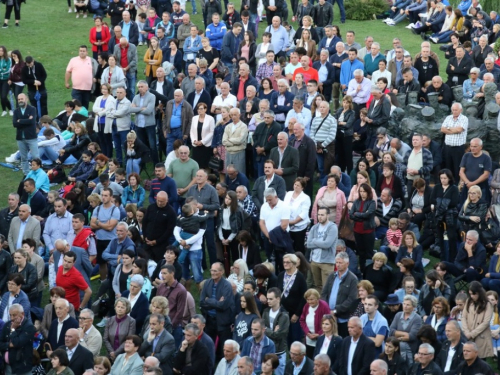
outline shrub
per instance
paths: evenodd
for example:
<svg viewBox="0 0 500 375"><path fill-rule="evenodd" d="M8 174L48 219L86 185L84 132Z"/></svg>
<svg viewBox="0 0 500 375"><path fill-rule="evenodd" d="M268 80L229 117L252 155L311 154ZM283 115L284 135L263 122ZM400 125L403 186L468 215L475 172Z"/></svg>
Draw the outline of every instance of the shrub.
<svg viewBox="0 0 500 375"><path fill-rule="evenodd" d="M378 15L383 13L388 10L389 7L387 1L383 0L349 0L345 2L346 18L354 20L365 20L372 19L373 15Z"/></svg>

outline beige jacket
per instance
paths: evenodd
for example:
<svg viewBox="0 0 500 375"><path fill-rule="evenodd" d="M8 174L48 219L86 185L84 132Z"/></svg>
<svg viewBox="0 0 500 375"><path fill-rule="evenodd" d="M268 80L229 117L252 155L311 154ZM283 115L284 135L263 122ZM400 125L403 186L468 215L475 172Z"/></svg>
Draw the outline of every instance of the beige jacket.
<svg viewBox="0 0 500 375"><path fill-rule="evenodd" d="M478 314L473 304L471 303L468 309L466 307L463 311L462 320L462 328L463 332L469 340L475 342L478 347L478 354L480 358L492 357L493 355L492 339L490 327L490 323L493 313L493 308L491 304L487 303L486 309L481 313Z"/></svg>
<svg viewBox="0 0 500 375"><path fill-rule="evenodd" d="M234 131L232 130L233 124L231 123L226 126L223 136L222 142L225 147L227 152L231 154L237 153L243 151L246 147L248 135L248 127L241 121L236 124Z"/></svg>

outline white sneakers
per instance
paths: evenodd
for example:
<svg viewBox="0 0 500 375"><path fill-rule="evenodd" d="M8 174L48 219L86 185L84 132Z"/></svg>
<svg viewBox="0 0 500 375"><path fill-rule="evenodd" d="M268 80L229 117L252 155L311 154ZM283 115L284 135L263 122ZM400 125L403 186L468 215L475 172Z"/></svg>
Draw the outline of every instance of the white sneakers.
<svg viewBox="0 0 500 375"><path fill-rule="evenodd" d="M414 26L414 23L410 23L410 24L405 27L405 28L410 29Z"/></svg>
<svg viewBox="0 0 500 375"><path fill-rule="evenodd" d="M108 318L104 317L106 318L103 318L100 322L96 324L96 326L101 328L105 327L108 320Z"/></svg>
<svg viewBox="0 0 500 375"><path fill-rule="evenodd" d="M12 116L13 116L13 111L11 110L9 110L9 115Z"/></svg>
<svg viewBox="0 0 500 375"><path fill-rule="evenodd" d="M16 154L15 152L14 154L12 154L8 157L5 158L6 162L11 163L15 163L17 161Z"/></svg>
<svg viewBox="0 0 500 375"><path fill-rule="evenodd" d="M6 110L5 112L4 110L1 115L1 117L5 117L7 114Z"/></svg>

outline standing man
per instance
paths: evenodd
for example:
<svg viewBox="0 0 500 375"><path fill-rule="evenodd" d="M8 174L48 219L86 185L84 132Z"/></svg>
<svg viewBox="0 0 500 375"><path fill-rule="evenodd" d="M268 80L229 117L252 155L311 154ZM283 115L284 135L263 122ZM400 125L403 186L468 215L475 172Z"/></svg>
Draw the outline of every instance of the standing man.
<svg viewBox="0 0 500 375"><path fill-rule="evenodd" d="M312 197L313 193L313 181L316 164L316 145L312 139L305 134L306 125L302 122L299 121L293 125L293 130L294 134L290 139L290 145L294 148L298 150L299 156L299 167L297 172L297 176L306 179L307 183L305 190L305 193Z"/></svg>
<svg viewBox="0 0 500 375"><path fill-rule="evenodd" d="M111 201L114 192L109 188L102 189L101 196L102 204L96 208L93 212L90 225L95 232L97 240L96 242L97 252L97 262L99 265L99 270L102 282L107 279L108 275L107 263L102 257L103 252L107 247L112 239L116 237L116 226L120 218L120 211Z"/></svg>
<svg viewBox="0 0 500 375"><path fill-rule="evenodd" d="M126 154L126 149L121 149L127 140L127 136L130 131L131 125L131 117L130 112L131 102L126 97L126 89L122 87L116 88L116 106L108 108L106 111L106 118L112 118L112 136L117 159L120 165L122 165L124 151Z"/></svg>
<svg viewBox="0 0 500 375"><path fill-rule="evenodd" d="M269 159L273 161L276 167L274 170L275 174L282 177L285 182L286 190L289 191L293 190L293 186L296 178L297 178L297 172L299 168L299 153L297 149L288 145L288 134L285 132L280 132L277 137L278 146L272 149L270 154Z"/></svg>
<svg viewBox="0 0 500 375"><path fill-rule="evenodd" d="M202 78L197 75L198 68L196 64L194 63L190 63L190 64L186 66L186 70L187 74L185 78L182 80L181 85L180 87L186 97L190 95L191 93L195 91L195 82L196 78Z"/></svg>
<svg viewBox="0 0 500 375"><path fill-rule="evenodd" d="M31 216L31 209L28 205L24 204L19 207L18 216L12 219L8 234L8 242L11 255L18 249L22 248L22 241L29 238L35 240L39 245L41 233L40 223L38 220Z"/></svg>
<svg viewBox="0 0 500 375"><path fill-rule="evenodd" d="M210 45L219 51L221 51L223 38L227 31L227 28L224 22L220 22L220 17L219 13L212 13L212 23L207 26L205 33L206 37L210 40Z"/></svg>
<svg viewBox="0 0 500 375"><path fill-rule="evenodd" d="M295 81L295 76L298 74L302 74L303 78L303 80L306 84L310 82L308 81L314 80L316 83L316 87L319 80L318 71L310 66L311 59L306 55L305 55L300 58L301 67L295 70L293 74L293 81Z"/></svg>
<svg viewBox="0 0 500 375"><path fill-rule="evenodd" d="M35 108L28 104L28 97L22 93L17 96L19 107L14 110L13 115L13 125L16 130L16 139L21 158L21 166L24 176L29 174L28 152L30 152L32 158L39 158L39 152L37 138L36 122L37 112Z"/></svg>
<svg viewBox="0 0 500 375"><path fill-rule="evenodd" d="M316 25L316 31L320 40L325 36L325 30L324 32L325 27L331 26L333 21L334 14L333 7L331 3L324 0L319 0L318 4L314 5L311 16L312 16L314 25ZM332 45L334 48L335 44Z"/></svg>
<svg viewBox="0 0 500 375"><path fill-rule="evenodd" d="M187 192L196 182L196 173L200 167L197 162L189 157L189 148L186 146L180 146L179 151L179 157L171 162L167 170L167 176L172 178L176 184L177 187L178 203L181 207L184 203Z"/></svg>
<svg viewBox="0 0 500 375"><path fill-rule="evenodd" d="M413 150L408 150L405 155L403 163L406 167L407 189L409 197L412 197L413 191L414 190L413 185L414 180L418 178L423 178L428 185L430 182L430 176L433 166L433 156L430 151L423 147L423 138L421 134L413 134L412 140Z"/></svg>
<svg viewBox="0 0 500 375"><path fill-rule="evenodd" d="M222 142L226 149L226 159L225 161L226 165L234 165L236 169L246 174L246 167L245 154L248 138L248 127L240 119L241 116L239 108L231 108L230 113L232 123L225 127Z"/></svg>
<svg viewBox="0 0 500 375"><path fill-rule="evenodd" d="M139 31L138 26L131 18L129 11L124 11L122 14L122 21L118 24L122 29L122 35L126 38L128 42L136 46L138 45L139 39Z"/></svg>
<svg viewBox="0 0 500 375"><path fill-rule="evenodd" d="M328 219L330 211L329 207L320 207L317 211L317 223L310 229L306 246L311 253L311 271L314 281L315 288L321 293L327 282L328 276L335 271L335 262L336 248L338 236L338 229L336 225Z"/></svg>
<svg viewBox="0 0 500 375"><path fill-rule="evenodd" d="M182 90L178 89L174 91L174 99L169 101L166 105L165 114L163 122L163 130L167 145L166 151L167 155L173 150L174 141L178 139L185 141L188 139L192 120L194 114L192 106L184 99L184 94Z"/></svg>
<svg viewBox="0 0 500 375"><path fill-rule="evenodd" d="M274 111L275 115L275 121L279 123L280 125L284 125L286 120L286 116L292 107L293 103L294 95L288 90L290 89L288 80L284 78L277 79L277 86L278 90L272 94L270 102L270 109ZM273 71L278 71L281 75L281 68L278 64L273 67Z"/></svg>
<svg viewBox="0 0 500 375"><path fill-rule="evenodd" d="M170 242L176 222L176 213L172 207L167 204L169 198L166 192L161 191L157 194L155 204L149 205L144 216L143 223L143 232L144 240L147 246L148 255L157 263L161 261L165 252L166 247Z"/></svg>
<svg viewBox="0 0 500 375"><path fill-rule="evenodd" d="M127 81L127 97L130 102L133 99L135 94L136 81L137 63L138 59L137 54L137 49L136 45L129 43L127 37L121 37L119 40L119 45L118 43L114 46L113 53L119 66L121 67L125 74Z"/></svg>
<svg viewBox="0 0 500 375"><path fill-rule="evenodd" d="M275 120L275 113L271 110L266 110L264 113L264 120L262 123L258 124L253 135L254 159L254 166L256 176L260 177L264 175L264 162L269 158L270 152L273 148L277 146L277 136L280 131L281 133L281 127Z"/></svg>
<svg viewBox="0 0 500 375"><path fill-rule="evenodd" d="M207 183L208 175L205 170L201 169L196 172L196 184L190 187L187 193L187 197L193 196L197 202L197 208L201 211L209 211L209 217L206 222L206 229L204 239L205 240L210 261L210 264L214 264L217 260L217 257L215 243L215 213L219 208L219 202L217 192L213 186Z"/></svg>
<svg viewBox="0 0 500 375"><path fill-rule="evenodd" d="M72 98L80 101L85 108L89 108L89 105L93 80L93 61L87 54L87 46L82 44L79 48L79 56L71 59L66 69L65 78L65 85L68 90L70 86L69 80L71 79L72 83L72 90L71 94Z"/></svg>
<svg viewBox="0 0 500 375"><path fill-rule="evenodd" d="M273 46L277 57L286 56L286 52L285 50L289 43L289 39L287 30L281 24L281 12L286 6L284 1L280 4L281 0L265 0L264 3L264 7L266 8L267 20L269 26L264 31L271 33L271 38L273 42ZM270 11L269 8L275 8L275 10ZM275 5L271 5L273 1L275 2ZM276 12L276 16L272 15Z"/></svg>
<svg viewBox="0 0 500 375"><path fill-rule="evenodd" d="M223 38L221 49L221 59L223 63L227 66L231 73L235 66L237 59L239 47L243 39L243 35L241 33L242 29L242 25L240 22L236 22L231 29L227 31Z"/></svg>
<svg viewBox="0 0 500 375"><path fill-rule="evenodd" d="M383 348L383 344L389 332L389 326L386 319L378 310L380 302L376 295L371 294L366 297L364 302L365 312L360 318L363 325L363 332L368 338L374 342L375 346L375 356L378 357L382 352Z"/></svg>
<svg viewBox="0 0 500 375"><path fill-rule="evenodd" d="M451 170L456 181L459 181L459 172L460 164L465 152L465 145L467 140L468 118L462 114L462 105L459 103L454 103L451 108L452 114L446 117L441 128L441 133L445 134L443 154L444 152L444 167Z"/></svg>
<svg viewBox="0 0 500 375"><path fill-rule="evenodd" d="M128 225L124 222L119 222L116 227L116 231L117 237L111 240L111 241L103 253L102 257L108 264L112 274L114 274L117 266L123 253L123 251L127 250L131 250L135 255L136 251L136 247L133 241L129 238L127 234L128 230Z"/></svg>
<svg viewBox="0 0 500 375"><path fill-rule="evenodd" d="M230 93L230 86L228 82L223 82L220 87L221 87L221 94L215 97L211 107L211 111L216 117L216 122L220 121L222 117L221 112L222 107L226 107L233 108L237 107L237 97Z"/></svg>
<svg viewBox="0 0 500 375"><path fill-rule="evenodd" d="M152 204L155 202L158 193L162 191L166 192L169 198L169 204L177 213L178 203L177 186L175 182L171 177L167 176L165 166L163 163L158 163L155 167L155 174L156 178L151 181L151 185L149 197L149 203Z"/></svg>
<svg viewBox="0 0 500 375"><path fill-rule="evenodd" d="M76 247L84 249L88 254L89 262L93 264L97 254L96 245L96 241L95 236L92 230L88 227L84 227L85 219L84 214L78 213L72 216L72 230L69 231L66 237L66 239L70 247Z"/></svg>
<svg viewBox="0 0 500 375"><path fill-rule="evenodd" d="M472 341L467 341L463 346L463 353L464 361L457 367L456 372L458 374L474 374L493 375L495 373L489 364L478 356L478 347L476 343Z"/></svg>
<svg viewBox="0 0 500 375"><path fill-rule="evenodd" d="M349 48L347 54L348 58L341 61L343 62L338 62L342 56L341 54L339 59L335 59L340 65L340 86L342 92L346 94L348 87L355 76L355 73L359 70L361 70L361 76L363 76L364 64L357 58L358 54L358 50L355 48ZM341 48L337 48L337 54L340 54L339 50L343 51L347 48L344 44L344 49Z"/></svg>
<svg viewBox="0 0 500 375"><path fill-rule="evenodd" d="M247 101L252 100L254 105L253 104L253 108L258 109L258 104L260 100L256 96L256 91L259 86L258 81L250 73L250 69L248 64L243 63L239 67L239 77L235 78L231 85L231 92L236 98L239 104L239 109L243 112L247 109L244 105ZM249 90L251 85L254 90ZM245 98L245 93L247 94Z"/></svg>
<svg viewBox="0 0 500 375"><path fill-rule="evenodd" d="M190 35L186 39L184 43L183 50L184 56L183 54L183 59L185 63L186 70L190 63L191 64L196 64L196 58L199 52L202 48L201 38L198 34L198 26L192 25L190 28Z"/></svg>
<svg viewBox="0 0 500 375"><path fill-rule="evenodd" d="M359 112L362 108L366 108L366 104L369 100L372 86L372 83L370 79L364 77L362 69L356 69L353 74L354 78L350 80L348 85L346 94L352 97L355 112L357 117L359 117ZM349 51L349 56L351 53Z"/></svg>
<svg viewBox="0 0 500 375"><path fill-rule="evenodd" d="M302 124L304 127L305 134L308 135L310 134L310 126L312 118L310 109L304 106L304 98L301 96L295 96L292 103L292 108L287 111L285 123L285 128L289 128L289 123L292 118L296 118L296 123Z"/></svg>
<svg viewBox="0 0 500 375"><path fill-rule="evenodd" d="M466 55L464 47L460 45L455 50L456 55L450 58L446 70L447 75L448 73L448 79L447 83L449 87L451 87L459 85L463 85L464 81L468 79L470 71L474 64L472 59L467 52Z"/></svg>
<svg viewBox="0 0 500 375"><path fill-rule="evenodd" d="M265 190L269 188L273 188L276 192L278 197L282 200L285 198L286 192L286 188L284 179L274 173L276 166L273 161L268 159L264 164L264 175L256 179L252 189L252 198L259 211L265 202L265 198L264 194Z"/></svg>
<svg viewBox="0 0 500 375"><path fill-rule="evenodd" d="M0 234L7 238L9 231L12 219L17 216L19 211L19 195L16 193L10 193L8 197L8 206L4 209L0 211Z"/></svg>
<svg viewBox="0 0 500 375"><path fill-rule="evenodd" d="M328 50L324 49L320 51L320 56L319 60L313 63L313 68L317 70L319 79L318 84L319 90L325 97L326 101L330 102L332 97L332 93L335 76L335 69L329 61L329 54Z"/></svg>
<svg viewBox="0 0 500 375"><path fill-rule="evenodd" d="M337 121L330 113L329 103L326 101L322 101L319 106L320 116L314 118L311 124L311 130L310 134L311 138L315 143L316 147L318 167L322 179L329 173L330 169L335 163L335 140L337 129Z"/></svg>
<svg viewBox="0 0 500 375"><path fill-rule="evenodd" d="M266 53L266 62L263 63L258 66L256 74L256 78L260 84L263 78L269 78L272 76L274 67L278 64L274 61L275 59L275 55L274 51L270 50L269 49Z"/></svg>
<svg viewBox="0 0 500 375"><path fill-rule="evenodd" d="M233 310L234 308L234 298L231 283L224 278L223 279L224 267L220 262L216 262L211 265L210 273L212 277L206 281L200 294L200 307L204 317L206 318L206 331L215 343L217 336L219 340L219 347L216 351L218 359L222 358L222 348L226 340L230 339L232 335L230 327L234 320Z"/></svg>
<svg viewBox="0 0 500 375"><path fill-rule="evenodd" d="M54 252L56 239L65 239L72 228L72 221L73 215L67 211L67 203L65 199L61 198L57 198L54 202L54 210L55 212L48 217L45 223L43 237L45 245L49 250L51 254Z"/></svg>
<svg viewBox="0 0 500 375"><path fill-rule="evenodd" d="M460 170L459 174L461 179L465 186L461 193L462 198L461 201L465 202L467 192L470 187L476 185L481 188L483 200L488 201L489 193L489 186L488 182L492 169L492 162L491 157L482 151L483 141L479 138L475 138L470 141L470 152L463 155L460 165Z"/></svg>
<svg viewBox="0 0 500 375"><path fill-rule="evenodd" d="M166 140L162 130L164 110L167 102L173 99L174 90L172 82L165 78L165 70L161 67L159 67L156 72L156 79L150 83L150 91L156 98L155 106L156 112L155 116L159 145L159 155L161 160L163 154L166 152Z"/></svg>
<svg viewBox="0 0 500 375"><path fill-rule="evenodd" d="M253 363L254 372L255 371L260 374L262 363L266 354L271 353L276 353L275 343L265 335L266 329L265 321L262 319L254 319L251 325L251 331L252 335L244 340L241 347L241 352L240 354L242 357L240 361L245 357L249 357Z"/></svg>
<svg viewBox="0 0 500 375"><path fill-rule="evenodd" d="M36 102L35 95L37 91L40 95L40 107L41 111L39 114L37 105L37 122L41 116L48 115L47 98L47 91L45 85L45 81L47 78L47 74L43 65L40 63L34 60L32 56L26 56L25 61L25 65L21 70L22 82L27 85L30 104L31 102L34 106Z"/></svg>
<svg viewBox="0 0 500 375"><path fill-rule="evenodd" d="M373 42L370 48L371 53L367 54L364 58L365 70L365 76L370 80L374 71L378 70L378 65L379 61L383 60L385 56L380 53L380 44L377 42Z"/></svg>
<svg viewBox="0 0 500 375"><path fill-rule="evenodd" d="M149 147L153 161L155 165L159 162L157 147L155 111L155 96L149 92L149 88L147 82L143 80L140 80L137 85L139 93L134 97L130 109L130 113L136 113L136 129L137 135L141 142Z"/></svg>

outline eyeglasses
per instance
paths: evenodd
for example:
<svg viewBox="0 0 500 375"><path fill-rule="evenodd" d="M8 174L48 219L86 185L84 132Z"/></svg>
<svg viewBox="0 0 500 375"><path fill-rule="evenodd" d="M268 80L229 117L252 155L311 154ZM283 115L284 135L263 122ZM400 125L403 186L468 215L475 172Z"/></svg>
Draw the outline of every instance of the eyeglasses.
<svg viewBox="0 0 500 375"><path fill-rule="evenodd" d="M87 320L92 319L90 317L86 318L88 317L81 317L81 316L77 319L80 320Z"/></svg>
<svg viewBox="0 0 500 375"><path fill-rule="evenodd" d="M433 353L419 353L421 352L417 353L418 355L423 356L429 355Z"/></svg>

